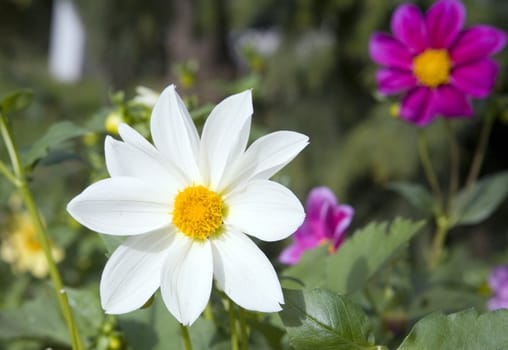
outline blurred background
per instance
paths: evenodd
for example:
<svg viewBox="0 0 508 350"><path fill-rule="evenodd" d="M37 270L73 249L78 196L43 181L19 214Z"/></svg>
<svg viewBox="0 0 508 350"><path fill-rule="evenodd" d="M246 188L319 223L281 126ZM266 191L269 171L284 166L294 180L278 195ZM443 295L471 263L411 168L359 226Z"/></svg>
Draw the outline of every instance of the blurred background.
<svg viewBox="0 0 508 350"><path fill-rule="evenodd" d="M350 232L373 220L390 219L396 216L422 218L404 199L388 189L390 183L400 180L425 183L416 148L416 128L396 117L396 100L377 95L374 75L376 67L368 57L368 40L373 31L388 31L391 12L403 1L357 0L194 0L190 1L132 0L0 0L0 96L22 87L33 90L33 101L29 108L11 116L15 136L23 150L27 150L56 121L70 121L87 132L56 147L34 167L32 189L54 241L66 253L61 264L65 284L94 288L106 259L102 242L98 236L73 223L65 210L66 203L92 181L106 176L103 157L103 140L108 131L105 121L113 115L137 125L140 132L147 133L143 111L131 110L128 102L136 96L136 87L144 86L158 92L172 82L197 115L208 111L199 108L219 101L228 94L252 87L254 95L254 138L265 132L282 129L295 130L309 135L311 142L308 148L277 177L288 186L304 201L311 187L325 185L335 191L340 202L352 205L356 211ZM450 245L464 247L465 253L489 264L506 261L508 206L507 202L481 226L455 228L449 236ZM507 49L495 57L501 68L494 94L485 100L475 102L476 117L454 122L461 150L461 175L464 180L472 158L484 116L494 102L506 100L508 92ZM482 175L508 169L508 105L496 104L496 118ZM31 274L18 271L5 261L0 261L0 306L18 304L36 290L37 281ZM468 10L467 23L488 23L508 32L508 2L504 0L463 0ZM431 155L442 184L448 184L448 153L443 123L437 119L426 131L431 147ZM0 180L0 236L12 231L13 217L22 212L20 201L9 182ZM275 259L285 242L265 246L267 253ZM429 8L433 1L413 1L423 9ZM7 160L5 148L1 145L0 158Z"/></svg>

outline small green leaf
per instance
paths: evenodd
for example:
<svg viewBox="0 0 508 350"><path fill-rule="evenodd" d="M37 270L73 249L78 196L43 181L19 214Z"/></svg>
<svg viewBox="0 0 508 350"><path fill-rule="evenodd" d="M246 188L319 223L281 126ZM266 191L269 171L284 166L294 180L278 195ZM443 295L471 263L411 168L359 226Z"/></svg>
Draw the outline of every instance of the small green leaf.
<svg viewBox="0 0 508 350"><path fill-rule="evenodd" d="M326 278L326 271L325 267L329 258L328 249L326 246L322 246L315 249L310 250L304 253L299 263L289 267L282 272L282 281L286 287L295 287L295 282L297 283L297 287L310 286L319 286L323 284ZM316 269L317 265L321 268Z"/></svg>
<svg viewBox="0 0 508 350"><path fill-rule="evenodd" d="M423 214L431 216L435 209L435 204L434 199L430 192L422 185L404 182L396 182L390 184L388 188L398 193Z"/></svg>
<svg viewBox="0 0 508 350"><path fill-rule="evenodd" d="M328 262L325 268L327 269L327 277L325 287L342 294L351 293L363 287L367 280L383 267L385 263L391 259L399 249L409 242L423 226L424 222L414 222L404 219L398 218L393 221L388 230L388 223L372 223L362 230L358 231L341 246L336 253L328 258Z"/></svg>
<svg viewBox="0 0 508 350"><path fill-rule="evenodd" d="M23 160L24 164L28 166L33 165L38 160L46 156L50 149L69 139L83 135L89 132L88 130L80 127L69 121L64 121L55 124L50 127L44 136L35 142L29 151L24 155Z"/></svg>
<svg viewBox="0 0 508 350"><path fill-rule="evenodd" d="M79 289L66 288L65 290L67 293L70 305L74 311L74 315L79 329L82 336L92 337L96 336L105 317L105 315L100 304L99 299L98 289L96 286L94 290Z"/></svg>
<svg viewBox="0 0 508 350"><path fill-rule="evenodd" d="M332 349L336 350L371 349L376 347L368 341L371 334L371 326L367 317L360 308L346 298L332 292L321 289L316 289L311 291L285 290L285 305L279 314L288 333L291 345L297 349Z"/></svg>
<svg viewBox="0 0 508 350"><path fill-rule="evenodd" d="M12 93L2 98L0 105L0 112L5 113L9 113L19 111L24 109L28 107L32 101L33 95L32 90L20 90Z"/></svg>
<svg viewBox="0 0 508 350"><path fill-rule="evenodd" d="M476 349L488 350L506 349L508 346L508 314L508 310L500 310L479 315L475 310L471 309L446 316L442 314L433 314L424 318L416 324L397 350L420 350L429 349L452 350L460 349L463 350L478 350Z"/></svg>
<svg viewBox="0 0 508 350"><path fill-rule="evenodd" d="M497 174L485 177L476 182L469 193L464 190L458 193L454 201L454 206L455 224L458 225L476 224L488 218L505 199L508 193L508 172L503 172Z"/></svg>

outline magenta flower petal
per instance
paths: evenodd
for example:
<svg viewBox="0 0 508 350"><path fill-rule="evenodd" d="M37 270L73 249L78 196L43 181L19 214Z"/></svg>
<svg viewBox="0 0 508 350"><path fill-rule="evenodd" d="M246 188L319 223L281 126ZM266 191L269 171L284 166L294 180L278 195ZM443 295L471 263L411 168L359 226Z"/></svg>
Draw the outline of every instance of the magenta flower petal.
<svg viewBox="0 0 508 350"><path fill-rule="evenodd" d="M507 284L505 283L508 282L508 265L501 265L494 268L491 273L488 280L490 288L494 291L497 291Z"/></svg>
<svg viewBox="0 0 508 350"><path fill-rule="evenodd" d="M342 244L345 238L345 233L351 222L354 214L354 210L351 206L345 205L338 205L334 210L329 220L329 226L334 228L331 239L333 243L333 248L336 249Z"/></svg>
<svg viewBox="0 0 508 350"><path fill-rule="evenodd" d="M508 309L508 300L498 297L494 297L490 298L487 304L487 306L488 310L492 311L500 309Z"/></svg>
<svg viewBox="0 0 508 350"><path fill-rule="evenodd" d="M507 34L504 32L493 27L482 25L477 25L463 31L450 49L450 54L452 61L456 64L460 64L473 61L497 53L506 45L507 39Z"/></svg>
<svg viewBox="0 0 508 350"><path fill-rule="evenodd" d="M385 33L376 33L371 36L369 43L369 52L372 59L376 62L382 65L408 70L411 70L412 62L412 57L408 49L397 40L390 35Z"/></svg>
<svg viewBox="0 0 508 350"><path fill-rule="evenodd" d="M417 85L417 79L411 72L398 69L390 68L380 68L376 74L376 79L378 83L380 92L387 95L399 93L403 91L407 90Z"/></svg>
<svg viewBox="0 0 508 350"><path fill-rule="evenodd" d="M305 250L305 249L301 247L298 243L294 242L283 250L280 255L279 257L279 261L284 264L293 265L299 262Z"/></svg>
<svg viewBox="0 0 508 350"><path fill-rule="evenodd" d="M310 220L322 220L327 211L330 206L335 206L337 202L335 195L329 188L325 187L317 187L312 189L310 193L306 202L306 206L307 218Z"/></svg>
<svg viewBox="0 0 508 350"><path fill-rule="evenodd" d="M436 115L435 96L434 90L432 90L426 87L418 87L409 91L403 99L400 113L403 118L416 124L419 126L424 126L434 119Z"/></svg>
<svg viewBox="0 0 508 350"><path fill-rule="evenodd" d="M451 80L454 86L461 90L463 92L476 98L482 98L487 96L493 89L499 68L497 63L490 59L487 58L475 61L471 63L458 66L457 68L453 69L451 76Z"/></svg>
<svg viewBox="0 0 508 350"><path fill-rule="evenodd" d="M392 31L394 34L395 38L408 47L413 54L418 54L425 50L428 46L427 32L424 18L418 7L412 4L403 4L397 8L392 17L391 24Z"/></svg>
<svg viewBox="0 0 508 350"><path fill-rule="evenodd" d="M428 11L426 15L426 21L429 38L429 43L432 48L448 48L456 38L462 29L464 25L466 11L464 6L459 0L440 0L433 5Z"/></svg>
<svg viewBox="0 0 508 350"><path fill-rule="evenodd" d="M472 116L473 112L471 104L469 100L465 94L449 84L438 87L435 94L434 100L436 112L446 117L459 117Z"/></svg>

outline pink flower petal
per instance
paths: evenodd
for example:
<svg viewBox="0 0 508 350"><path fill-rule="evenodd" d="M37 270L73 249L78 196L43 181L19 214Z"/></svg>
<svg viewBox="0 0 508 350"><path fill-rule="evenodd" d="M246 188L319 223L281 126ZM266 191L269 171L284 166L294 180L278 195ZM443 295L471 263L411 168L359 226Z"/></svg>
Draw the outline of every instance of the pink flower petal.
<svg viewBox="0 0 508 350"><path fill-rule="evenodd" d="M278 259L282 263L290 265L294 265L298 263L300 260L305 250L296 242L293 242L293 243L284 249L281 253Z"/></svg>
<svg viewBox="0 0 508 350"><path fill-rule="evenodd" d="M467 64L461 65L453 69L451 75L451 81L454 86L463 92L471 96L478 98L485 98L493 89L499 68L496 62L495 62L490 59L486 58Z"/></svg>
<svg viewBox="0 0 508 350"><path fill-rule="evenodd" d="M397 40L390 35L385 33L373 33L369 42L369 52L372 60L382 65L408 70L411 70L412 62L412 57L407 48Z"/></svg>
<svg viewBox="0 0 508 350"><path fill-rule="evenodd" d="M436 112L446 117L463 117L472 116L473 112L471 104L466 95L451 85L450 84L441 86L436 89L435 98L435 104Z"/></svg>
<svg viewBox="0 0 508 350"><path fill-rule="evenodd" d="M456 64L460 64L473 61L497 53L506 45L507 39L507 34L504 32L493 27L482 25L478 25L463 31L450 49L450 54L452 61Z"/></svg>
<svg viewBox="0 0 508 350"><path fill-rule="evenodd" d="M428 46L427 32L424 18L418 7L413 4L403 4L397 8L392 17L391 24L392 31L394 34L395 38L408 47L413 54L418 54L425 50Z"/></svg>
<svg viewBox="0 0 508 350"><path fill-rule="evenodd" d="M322 216L325 215L327 208L336 204L336 198L333 192L329 188L325 187L316 187L310 192L306 202L306 206L307 218L311 220L321 220Z"/></svg>
<svg viewBox="0 0 508 350"><path fill-rule="evenodd" d="M328 223L333 229L332 235L331 239L333 243L333 248L336 249L341 245L345 238L345 233L351 222L354 214L354 209L347 205L341 205L334 208L333 214L330 218L331 222Z"/></svg>
<svg viewBox="0 0 508 350"><path fill-rule="evenodd" d="M434 119L436 115L435 102L435 91L426 87L417 87L408 92L408 93L404 98L402 102L400 115L401 114L402 118L419 126L424 126Z"/></svg>
<svg viewBox="0 0 508 350"><path fill-rule="evenodd" d="M380 92L387 95L396 94L409 89L417 85L417 79L411 72L398 69L390 68L380 68L376 74L376 79L378 83Z"/></svg>
<svg viewBox="0 0 508 350"><path fill-rule="evenodd" d="M464 5L459 0L440 0L429 9L426 15L426 21L429 38L429 43L432 48L448 48L456 38L463 27L466 13Z"/></svg>

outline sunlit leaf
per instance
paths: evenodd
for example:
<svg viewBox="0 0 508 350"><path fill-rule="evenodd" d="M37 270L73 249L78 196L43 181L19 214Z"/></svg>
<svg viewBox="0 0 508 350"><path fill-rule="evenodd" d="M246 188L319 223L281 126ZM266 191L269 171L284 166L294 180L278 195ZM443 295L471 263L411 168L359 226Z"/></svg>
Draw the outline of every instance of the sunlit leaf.
<svg viewBox="0 0 508 350"><path fill-rule="evenodd" d="M291 345L296 349L332 349L336 350L365 349L375 349L374 345L368 341L371 334L371 326L367 317L360 308L346 298L330 291L319 289L315 289L311 291L285 290L285 305L279 314L289 335Z"/></svg>
<svg viewBox="0 0 508 350"><path fill-rule="evenodd" d="M463 350L472 350L483 349L487 350L506 349L508 345L508 314L508 310L500 310L479 315L474 309L468 310L448 315L438 314L433 314L424 318L417 323L397 350L416 350L429 349L452 350L460 349Z"/></svg>

